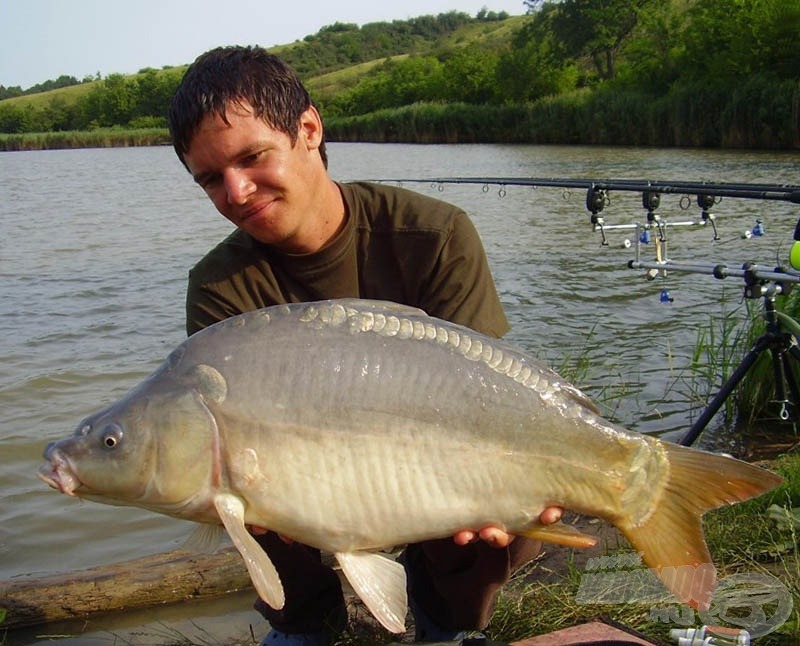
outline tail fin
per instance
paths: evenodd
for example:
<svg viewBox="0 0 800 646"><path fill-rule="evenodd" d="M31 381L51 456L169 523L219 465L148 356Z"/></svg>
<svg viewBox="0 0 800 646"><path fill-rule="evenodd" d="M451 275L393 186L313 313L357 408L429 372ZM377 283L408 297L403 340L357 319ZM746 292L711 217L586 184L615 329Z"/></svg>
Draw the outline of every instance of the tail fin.
<svg viewBox="0 0 800 646"><path fill-rule="evenodd" d="M649 518L640 525L617 523L634 548L641 552L645 563L656 570L660 579L680 601L701 610L709 608L717 575L704 538L701 516L708 510L753 498L776 487L782 480L779 476L750 464L725 456L667 444L670 467L669 479L662 496Z"/></svg>

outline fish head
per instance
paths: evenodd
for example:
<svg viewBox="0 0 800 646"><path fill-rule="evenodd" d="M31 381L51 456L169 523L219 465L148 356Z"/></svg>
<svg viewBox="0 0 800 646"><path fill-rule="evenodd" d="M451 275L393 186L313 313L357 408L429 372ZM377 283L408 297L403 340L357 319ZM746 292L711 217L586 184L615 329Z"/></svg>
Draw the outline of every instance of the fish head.
<svg viewBox="0 0 800 646"><path fill-rule="evenodd" d="M154 450L152 433L141 431L133 421L130 408L114 405L90 415L81 421L71 436L48 444L44 451L45 464L39 470L40 477L52 487L67 495L80 497L103 496L113 499L134 499L140 497L148 479L152 475Z"/></svg>
<svg viewBox="0 0 800 646"><path fill-rule="evenodd" d="M207 398L198 385L209 379L208 374L194 379L177 378L167 369L155 373L119 401L83 419L71 436L48 444L44 451L45 464L39 468L39 477L52 487L65 494L108 504L136 506L175 516L200 520L201 508L207 507L219 477L217 426Z"/></svg>

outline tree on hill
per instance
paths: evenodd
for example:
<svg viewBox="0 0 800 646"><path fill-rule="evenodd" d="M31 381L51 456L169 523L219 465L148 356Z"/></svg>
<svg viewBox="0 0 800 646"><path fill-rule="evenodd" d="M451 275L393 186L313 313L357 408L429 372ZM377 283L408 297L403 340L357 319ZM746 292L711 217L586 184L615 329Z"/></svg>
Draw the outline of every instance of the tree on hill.
<svg viewBox="0 0 800 646"><path fill-rule="evenodd" d="M7 87L0 84L0 101L5 99L18 97L23 95L23 89L19 86L11 86Z"/></svg>
<svg viewBox="0 0 800 646"><path fill-rule="evenodd" d="M565 55L573 59L588 56L592 61L600 79L613 79L615 75L615 59L625 41L637 25L641 10L648 4L660 3L662 0L562 0L557 3L551 3L540 0L525 0L525 4L531 12L551 12L551 26L553 34L563 46Z"/></svg>

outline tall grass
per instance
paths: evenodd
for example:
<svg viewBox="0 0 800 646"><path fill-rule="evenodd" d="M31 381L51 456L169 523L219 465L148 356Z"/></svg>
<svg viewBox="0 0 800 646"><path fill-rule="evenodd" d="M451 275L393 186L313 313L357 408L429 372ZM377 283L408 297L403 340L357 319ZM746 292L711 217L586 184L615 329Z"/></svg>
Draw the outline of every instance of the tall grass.
<svg viewBox="0 0 800 646"><path fill-rule="evenodd" d="M758 339L768 332L763 301L748 299L730 311L723 310L720 314L710 316L708 326L699 330L688 375L684 380L689 392L688 397L698 409L706 405L754 347ZM776 378L772 352L767 350L760 353L755 362L747 371L734 392L724 403L720 422L729 428L735 425L751 427L769 420L771 426L787 432L781 413L800 413L800 402L791 402L792 396L787 383L783 384L789 401L785 403L776 401ZM800 291L795 290L786 296L778 296L775 301L775 310L796 320L800 319ZM786 376L800 383L800 362L789 354L789 372ZM791 338L791 331L781 324L780 331L788 342Z"/></svg>
<svg viewBox="0 0 800 646"><path fill-rule="evenodd" d="M708 405L719 389L730 377L733 371L744 356L743 350L749 349L754 338L752 330L757 318L757 314L750 301L725 312L725 303L720 313L709 315L708 325L699 329L689 368L684 379L688 387L688 400L694 409L701 409ZM738 408L735 397L730 397L725 400L721 409L723 423L727 426L732 425L736 419Z"/></svg>
<svg viewBox="0 0 800 646"><path fill-rule="evenodd" d="M69 131L38 133L10 134L0 134L0 151L40 150L51 149L84 148L117 147L147 146L169 144L170 138L166 128L150 128L134 129L112 128L99 128L94 130L84 131Z"/></svg>
<svg viewBox="0 0 800 646"><path fill-rule="evenodd" d="M333 141L444 143L516 143L559 144L738 147L770 149L789 149L800 145L800 86L795 82L779 82L760 77L749 77L735 88L686 85L659 97L643 92L605 88L594 90L585 89L539 100L529 104L484 105L465 104L421 103L356 116L332 117L325 122L328 138Z"/></svg>

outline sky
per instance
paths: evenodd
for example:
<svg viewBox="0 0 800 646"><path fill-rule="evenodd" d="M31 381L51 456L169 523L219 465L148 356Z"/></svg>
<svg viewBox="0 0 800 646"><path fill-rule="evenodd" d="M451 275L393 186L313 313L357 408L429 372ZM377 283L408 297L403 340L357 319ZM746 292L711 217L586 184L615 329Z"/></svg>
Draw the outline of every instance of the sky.
<svg viewBox="0 0 800 646"><path fill-rule="evenodd" d="M526 13L523 0L403 0L398 2L375 0L304 0L298 4L290 0L80 0L0 0L0 86L26 88L63 75L73 76L80 80L98 73L104 77L112 73L132 74L146 67L178 66L189 63L201 53L215 46L237 44L269 47L291 43L336 22L363 24L378 21L402 20L423 15L433 15L455 10L474 16L483 8L516 16Z"/></svg>

